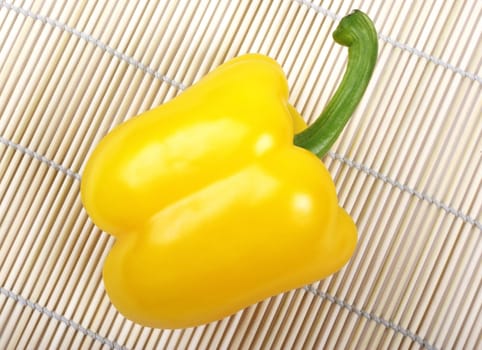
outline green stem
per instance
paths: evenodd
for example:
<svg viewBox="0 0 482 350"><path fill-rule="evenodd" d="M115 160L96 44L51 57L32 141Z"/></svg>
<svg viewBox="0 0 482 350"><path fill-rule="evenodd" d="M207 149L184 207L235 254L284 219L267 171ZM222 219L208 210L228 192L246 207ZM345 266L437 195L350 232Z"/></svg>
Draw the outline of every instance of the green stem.
<svg viewBox="0 0 482 350"><path fill-rule="evenodd" d="M353 113L361 99L366 89L373 72L378 53L378 40L376 31L372 22L369 17L359 10L355 10L353 13L343 18L334 32L333 37L337 43L348 47L348 61L346 71L339 87L317 120L309 127L294 137L294 144L307 149L321 157L325 155L336 140Z"/></svg>

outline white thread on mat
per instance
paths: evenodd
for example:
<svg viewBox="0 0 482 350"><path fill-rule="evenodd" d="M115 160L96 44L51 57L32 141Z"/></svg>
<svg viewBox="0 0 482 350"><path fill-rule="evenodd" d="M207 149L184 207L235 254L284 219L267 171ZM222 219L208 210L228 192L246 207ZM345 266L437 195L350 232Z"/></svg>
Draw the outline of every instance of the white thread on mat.
<svg viewBox="0 0 482 350"><path fill-rule="evenodd" d="M405 50L414 55L425 59L435 64L443 67L446 69L477 82L482 84L482 77L479 76L473 73L468 72L462 69L444 61L434 56L428 54L422 51L412 47L406 44L402 43L382 34L378 34L378 37L382 40L400 49Z"/></svg>
<svg viewBox="0 0 482 350"><path fill-rule="evenodd" d="M80 181L81 175L78 173L51 160L42 155L23 146L13 142L7 139L0 135L0 142L21 152L25 154L46 164L54 169L63 173L70 177Z"/></svg>
<svg viewBox="0 0 482 350"><path fill-rule="evenodd" d="M325 299L359 316L367 319L394 331L401 334L406 337L410 338L412 340L425 348L431 350L436 350L437 348L431 345L429 342L418 335L405 328L404 328L397 324L379 317L373 314L360 309L339 299L317 289L312 286L305 286L304 289L309 292L323 299Z"/></svg>
<svg viewBox="0 0 482 350"><path fill-rule="evenodd" d="M50 25L80 38L93 44L104 51L119 59L124 61L133 66L153 76L158 79L170 84L175 87L182 90L186 88L183 84L173 80L135 59L105 44L98 39L95 38L89 34L78 30L54 19L34 13L26 9L14 5L2 0L0 2L0 6L3 6L8 9L14 11L23 15Z"/></svg>
<svg viewBox="0 0 482 350"><path fill-rule="evenodd" d="M421 200L424 200L433 205L476 227L482 231L482 223L458 210L422 192L413 189L371 168L365 165L346 158L336 153L329 151L327 155L336 160L351 167L374 177L379 180L414 196Z"/></svg>
<svg viewBox="0 0 482 350"><path fill-rule="evenodd" d="M315 4L309 1L303 0L292 0L302 5L307 6L307 7L312 9L319 13L336 21L337 22L341 20L343 16L340 15L328 9L323 7L320 5Z"/></svg>
<svg viewBox="0 0 482 350"><path fill-rule="evenodd" d="M430 350L436 350L436 348L428 343L428 341L399 325L379 317L371 313L358 308L311 286L304 286L305 290L317 296L341 307L359 316L384 326L411 339L420 345ZM127 348L115 342L110 340L62 315L61 315L25 298L20 295L0 286L0 293L24 306L26 306L60 322L106 345L112 349L121 350L126 350Z"/></svg>
<svg viewBox="0 0 482 350"><path fill-rule="evenodd" d="M425 59L437 65L439 65L462 76L482 84L482 77L455 66L423 51L393 39L383 34L378 33L378 38L383 41L393 46L402 50L405 50L414 55ZM336 21L340 21L343 17L321 6L306 0L292 0L300 4L308 7L319 13L332 19Z"/></svg>
<svg viewBox="0 0 482 350"><path fill-rule="evenodd" d="M0 286L0 293L14 300L21 305L26 306L62 323L85 335L90 337L99 342L113 349L118 350L127 350L127 348L118 344L114 341L112 341L89 329L84 327L78 323L44 307L21 296L15 293Z"/></svg>
<svg viewBox="0 0 482 350"><path fill-rule="evenodd" d="M328 156L344 164L367 174L402 191L406 192L439 208L447 212L482 231L482 223L458 210L424 193L420 192L393 179L363 164L356 162L331 151L329 151ZM61 172L80 181L82 176L78 173L51 160L25 147L0 136L0 142L21 152L33 158L45 163L56 170Z"/></svg>
<svg viewBox="0 0 482 350"><path fill-rule="evenodd" d="M14 5L3 0L0 0L0 5L10 10L14 11L23 15L60 29L77 36L91 43L114 56L136 67L141 70L182 90L187 87L183 84L175 81L160 73L146 65L123 53L103 43L89 34L78 30L54 19L34 13L26 9ZM379 33L378 38L402 50L406 50L412 54L425 59L437 65L439 65L460 75L482 84L482 77L462 69L408 45L394 40L387 36ZM327 9L306 0L293 0L312 9L321 14L331 18L336 21L341 20L341 16Z"/></svg>

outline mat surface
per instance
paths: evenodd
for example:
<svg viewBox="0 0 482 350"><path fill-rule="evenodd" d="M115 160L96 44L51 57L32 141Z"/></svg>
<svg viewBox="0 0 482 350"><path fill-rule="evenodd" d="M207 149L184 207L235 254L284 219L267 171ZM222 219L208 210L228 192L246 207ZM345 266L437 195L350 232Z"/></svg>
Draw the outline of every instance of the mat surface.
<svg viewBox="0 0 482 350"><path fill-rule="evenodd" d="M109 1L0 1L0 349L482 349L482 192L482 1L315 1L293 0L271 1ZM102 265L114 239L94 226L81 206L79 186L86 160L99 140L117 124L172 98L221 63L246 52L265 53L278 61L286 73L290 87L290 101L310 123L315 119L339 83L346 64L346 50L333 42L331 35L340 18L358 7L372 18L379 32L379 57L372 81L359 107L329 154L323 159L335 181L341 204L353 217L360 231L356 254L340 272L316 284L273 297L221 321L196 328L175 331L144 328L125 319L111 306L102 282Z"/></svg>

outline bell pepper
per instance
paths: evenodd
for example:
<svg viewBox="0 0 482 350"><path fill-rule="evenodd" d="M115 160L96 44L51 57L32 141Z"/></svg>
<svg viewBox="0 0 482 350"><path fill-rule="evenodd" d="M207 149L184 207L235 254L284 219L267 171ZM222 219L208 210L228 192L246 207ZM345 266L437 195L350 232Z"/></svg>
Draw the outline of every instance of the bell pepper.
<svg viewBox="0 0 482 350"><path fill-rule="evenodd" d="M114 306L128 318L142 325L161 328L180 328L194 326L221 319L265 298L317 281L339 270L353 254L357 239L356 227L350 216L338 204L334 183L320 158L333 143L361 98L372 73L377 54L377 37L372 22L359 10L341 20L334 34L336 42L349 47L347 69L340 86L318 120L308 128L293 106L288 103L288 86L283 71L275 60L259 54L247 54L228 61L168 102L131 119L116 127L99 142L86 164L81 183L81 199L88 214L99 228L115 236L116 240L105 261L103 277L106 290Z"/></svg>

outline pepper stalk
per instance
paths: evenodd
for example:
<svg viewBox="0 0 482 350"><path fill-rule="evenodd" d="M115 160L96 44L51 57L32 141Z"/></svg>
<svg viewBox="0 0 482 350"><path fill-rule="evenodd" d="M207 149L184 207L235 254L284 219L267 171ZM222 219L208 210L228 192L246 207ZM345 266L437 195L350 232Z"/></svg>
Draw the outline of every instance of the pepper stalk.
<svg viewBox="0 0 482 350"><path fill-rule="evenodd" d="M376 30L373 23L368 16L356 9L353 13L343 18L334 32L333 37L338 44L348 47L348 61L346 70L341 83L332 98L316 121L305 130L295 135L294 144L312 152L321 158L325 155L336 140L353 113L363 96L372 75L378 54L378 40Z"/></svg>

